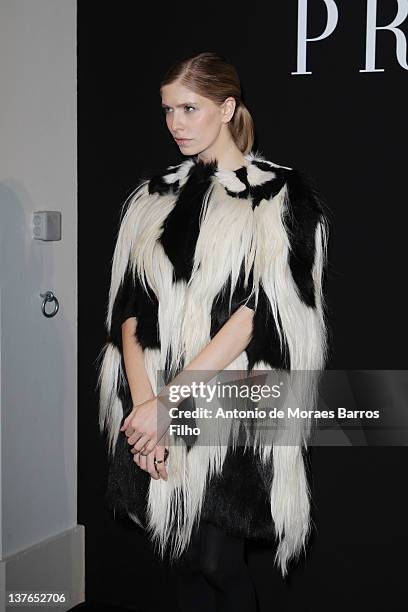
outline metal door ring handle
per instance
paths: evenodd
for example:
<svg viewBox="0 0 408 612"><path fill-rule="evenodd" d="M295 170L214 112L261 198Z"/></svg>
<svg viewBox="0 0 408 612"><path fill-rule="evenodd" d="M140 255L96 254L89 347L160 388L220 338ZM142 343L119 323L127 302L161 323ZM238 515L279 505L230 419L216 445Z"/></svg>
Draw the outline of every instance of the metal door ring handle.
<svg viewBox="0 0 408 612"><path fill-rule="evenodd" d="M42 304L42 311L45 317L49 318L55 316L57 313L59 309L59 304L58 300L52 291L48 291L44 293L41 293L40 296L44 298ZM54 302L54 308L52 312L48 313L46 311L46 303L49 302Z"/></svg>

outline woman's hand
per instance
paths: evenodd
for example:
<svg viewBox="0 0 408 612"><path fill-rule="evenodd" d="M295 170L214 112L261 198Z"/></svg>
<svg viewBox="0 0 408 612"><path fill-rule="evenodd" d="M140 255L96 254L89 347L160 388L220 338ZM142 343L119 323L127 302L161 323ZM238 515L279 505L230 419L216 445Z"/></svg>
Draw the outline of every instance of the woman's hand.
<svg viewBox="0 0 408 612"><path fill-rule="evenodd" d="M140 404L139 405L133 406L132 410L129 414L124 421L122 427L121 425L120 431L124 431L126 436L130 436L133 432L134 430L133 429L129 427L129 425L135 414Z"/></svg>
<svg viewBox="0 0 408 612"><path fill-rule="evenodd" d="M165 451L168 447L158 444L153 450L152 452L147 455L142 455L132 447L131 452L134 456L134 460L140 468L148 472L152 478L157 479L163 478L167 482L168 476L165 464Z"/></svg>
<svg viewBox="0 0 408 612"><path fill-rule="evenodd" d="M128 444L132 446L143 455L149 455L154 449L157 443L163 437L169 426L172 420L165 405L159 401L156 396L135 407L125 420L120 430L125 432L128 437Z"/></svg>

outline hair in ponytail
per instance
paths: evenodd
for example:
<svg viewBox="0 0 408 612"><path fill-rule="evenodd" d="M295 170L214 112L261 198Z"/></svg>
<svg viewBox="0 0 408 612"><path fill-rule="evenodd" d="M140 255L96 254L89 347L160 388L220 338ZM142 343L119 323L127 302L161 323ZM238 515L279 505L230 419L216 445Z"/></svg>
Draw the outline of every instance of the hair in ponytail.
<svg viewBox="0 0 408 612"><path fill-rule="evenodd" d="M211 100L220 106L227 97L234 97L236 101L234 114L228 125L233 139L240 151L244 154L248 153L252 148L254 143L254 125L252 116L243 102L240 81L236 69L226 58L214 52L203 52L196 55L190 56L179 61L169 69L159 87L178 81L187 88Z"/></svg>

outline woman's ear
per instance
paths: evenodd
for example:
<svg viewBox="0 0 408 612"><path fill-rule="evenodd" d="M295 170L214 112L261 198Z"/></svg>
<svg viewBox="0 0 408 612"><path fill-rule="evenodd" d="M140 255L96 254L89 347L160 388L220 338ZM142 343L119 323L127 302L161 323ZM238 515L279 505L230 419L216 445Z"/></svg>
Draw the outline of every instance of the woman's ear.
<svg viewBox="0 0 408 612"><path fill-rule="evenodd" d="M223 113L223 117L222 119L224 123L228 123L232 118L234 114L236 105L236 99L230 96L223 102L222 109Z"/></svg>

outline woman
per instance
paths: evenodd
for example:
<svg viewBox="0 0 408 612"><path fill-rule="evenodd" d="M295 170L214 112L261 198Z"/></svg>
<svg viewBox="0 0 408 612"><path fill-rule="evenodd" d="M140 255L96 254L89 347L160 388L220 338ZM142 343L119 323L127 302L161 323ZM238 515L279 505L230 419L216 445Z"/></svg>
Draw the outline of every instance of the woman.
<svg viewBox="0 0 408 612"><path fill-rule="evenodd" d="M174 404L169 401L169 390L176 384L207 382L217 373L230 374L232 380L261 371L267 379L289 373L290 381L283 396L295 388L300 405L312 409L317 385L312 373L324 369L327 352L325 313L322 284L327 252L327 217L315 189L298 170L269 161L253 150L253 121L241 98L241 87L234 67L215 53L202 53L173 65L162 83L160 91L168 129L186 160L142 181L125 203L113 259L112 275L106 324L108 333L99 375L100 395L100 426L109 432L111 459L107 497L114 509L124 513L148 531L163 557L167 550L181 580L180 601L181 608L199 610L198 589L201 583L225 610L255 610L255 596L244 560L244 544L247 538L277 541L276 560L285 576L288 562L304 548L310 529L310 501L303 455L309 433L309 421L284 417L284 427L258 427L259 421L236 418L209 422L197 409L206 407L206 399L193 393ZM170 436L173 405L199 428ZM236 399L234 407L248 408L248 400ZM295 379L296 372L306 372L306 379ZM196 431L210 435L203 443ZM254 403L260 408L271 405L267 401ZM196 413L182 412L186 405ZM202 609L211 610L209 599Z"/></svg>

